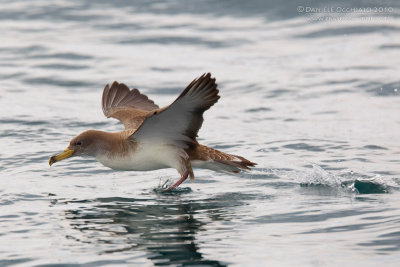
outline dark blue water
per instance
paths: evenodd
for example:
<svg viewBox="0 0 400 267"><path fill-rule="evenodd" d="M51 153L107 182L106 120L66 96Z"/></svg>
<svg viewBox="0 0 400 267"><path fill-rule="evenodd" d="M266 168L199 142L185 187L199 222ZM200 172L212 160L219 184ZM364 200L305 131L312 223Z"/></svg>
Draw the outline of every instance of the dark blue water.
<svg viewBox="0 0 400 267"><path fill-rule="evenodd" d="M1 1L0 6L0 37L0 266L29 266L154 266L228 266L337 265L396 266L400 259L400 156L399 3L394 1L347 1L343 3L324 1L306 1L300 4L295 1L95 1ZM118 121L104 118L100 106L101 94L105 84L116 80L138 88L161 106L169 104L191 80L205 72L211 72L219 84L221 100L205 114L205 121L199 135L202 143L227 152L242 155L259 164L252 172L233 175L195 169L196 179L167 194L157 190L165 181L177 179L176 171L171 169L148 172L114 172L92 160L75 158L60 163L50 168L47 163L49 156L64 149L72 137L87 129L118 131L123 127Z"/></svg>

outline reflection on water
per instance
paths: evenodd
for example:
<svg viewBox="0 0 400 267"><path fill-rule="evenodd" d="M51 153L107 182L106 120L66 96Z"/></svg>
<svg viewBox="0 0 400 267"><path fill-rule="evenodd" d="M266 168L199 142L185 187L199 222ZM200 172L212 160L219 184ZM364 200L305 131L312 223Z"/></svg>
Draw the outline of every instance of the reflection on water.
<svg viewBox="0 0 400 267"><path fill-rule="evenodd" d="M197 201L181 201L178 194L172 197L160 197L156 203L147 199L119 198L115 197L94 199L90 201L72 201L68 203L83 203L77 210L69 209L65 211L65 216L72 228L81 231L74 237L69 237L80 241L84 238L85 242L107 244L108 249L101 253L110 253L134 250L143 250L147 252L147 257L156 265L182 264L191 265L226 266L229 261L225 262L216 261L208 258L201 253L201 245L197 239L197 235L204 231L203 226L210 222L229 221L235 216L232 208L243 205L241 199L246 197L233 194L225 194L214 198Z"/></svg>

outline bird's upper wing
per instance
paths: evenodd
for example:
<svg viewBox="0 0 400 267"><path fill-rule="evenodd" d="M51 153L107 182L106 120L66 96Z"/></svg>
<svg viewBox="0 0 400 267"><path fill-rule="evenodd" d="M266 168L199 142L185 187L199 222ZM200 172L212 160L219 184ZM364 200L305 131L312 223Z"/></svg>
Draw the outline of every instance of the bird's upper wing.
<svg viewBox="0 0 400 267"><path fill-rule="evenodd" d="M108 83L103 90L102 101L102 107L104 115L108 118L111 117L115 118L121 121L124 125L126 129L136 129L144 120L148 115L150 111L155 110L159 108L156 104L145 95L140 93L138 89L134 89L130 90L125 84L119 83L115 81L110 88Z"/></svg>
<svg viewBox="0 0 400 267"><path fill-rule="evenodd" d="M143 142L151 142L160 141L164 143L176 145L182 148L186 148L190 143L194 142L203 121L203 113L219 100L217 85L214 78L211 78L211 74L207 73L192 81L174 102L168 106L150 113L136 131L132 134L131 139Z"/></svg>

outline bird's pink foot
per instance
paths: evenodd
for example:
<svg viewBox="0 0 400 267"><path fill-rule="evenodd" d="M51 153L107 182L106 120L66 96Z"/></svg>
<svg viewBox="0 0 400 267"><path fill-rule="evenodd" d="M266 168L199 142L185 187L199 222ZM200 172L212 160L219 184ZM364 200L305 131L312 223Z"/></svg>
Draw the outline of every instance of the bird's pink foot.
<svg viewBox="0 0 400 267"><path fill-rule="evenodd" d="M164 190L164 192L168 192L172 190L177 187L188 178L189 173L187 171L176 183Z"/></svg>

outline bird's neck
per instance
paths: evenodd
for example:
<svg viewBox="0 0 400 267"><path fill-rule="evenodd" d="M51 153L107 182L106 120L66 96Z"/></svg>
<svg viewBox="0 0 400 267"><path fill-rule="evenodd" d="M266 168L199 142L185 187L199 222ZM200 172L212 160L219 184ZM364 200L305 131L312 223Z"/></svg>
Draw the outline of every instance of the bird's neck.
<svg viewBox="0 0 400 267"><path fill-rule="evenodd" d="M95 155L96 159L99 155L105 155L108 157L116 158L125 156L132 148L136 144L129 139L130 131L124 130L125 131L111 133L102 131L96 131L96 148Z"/></svg>

